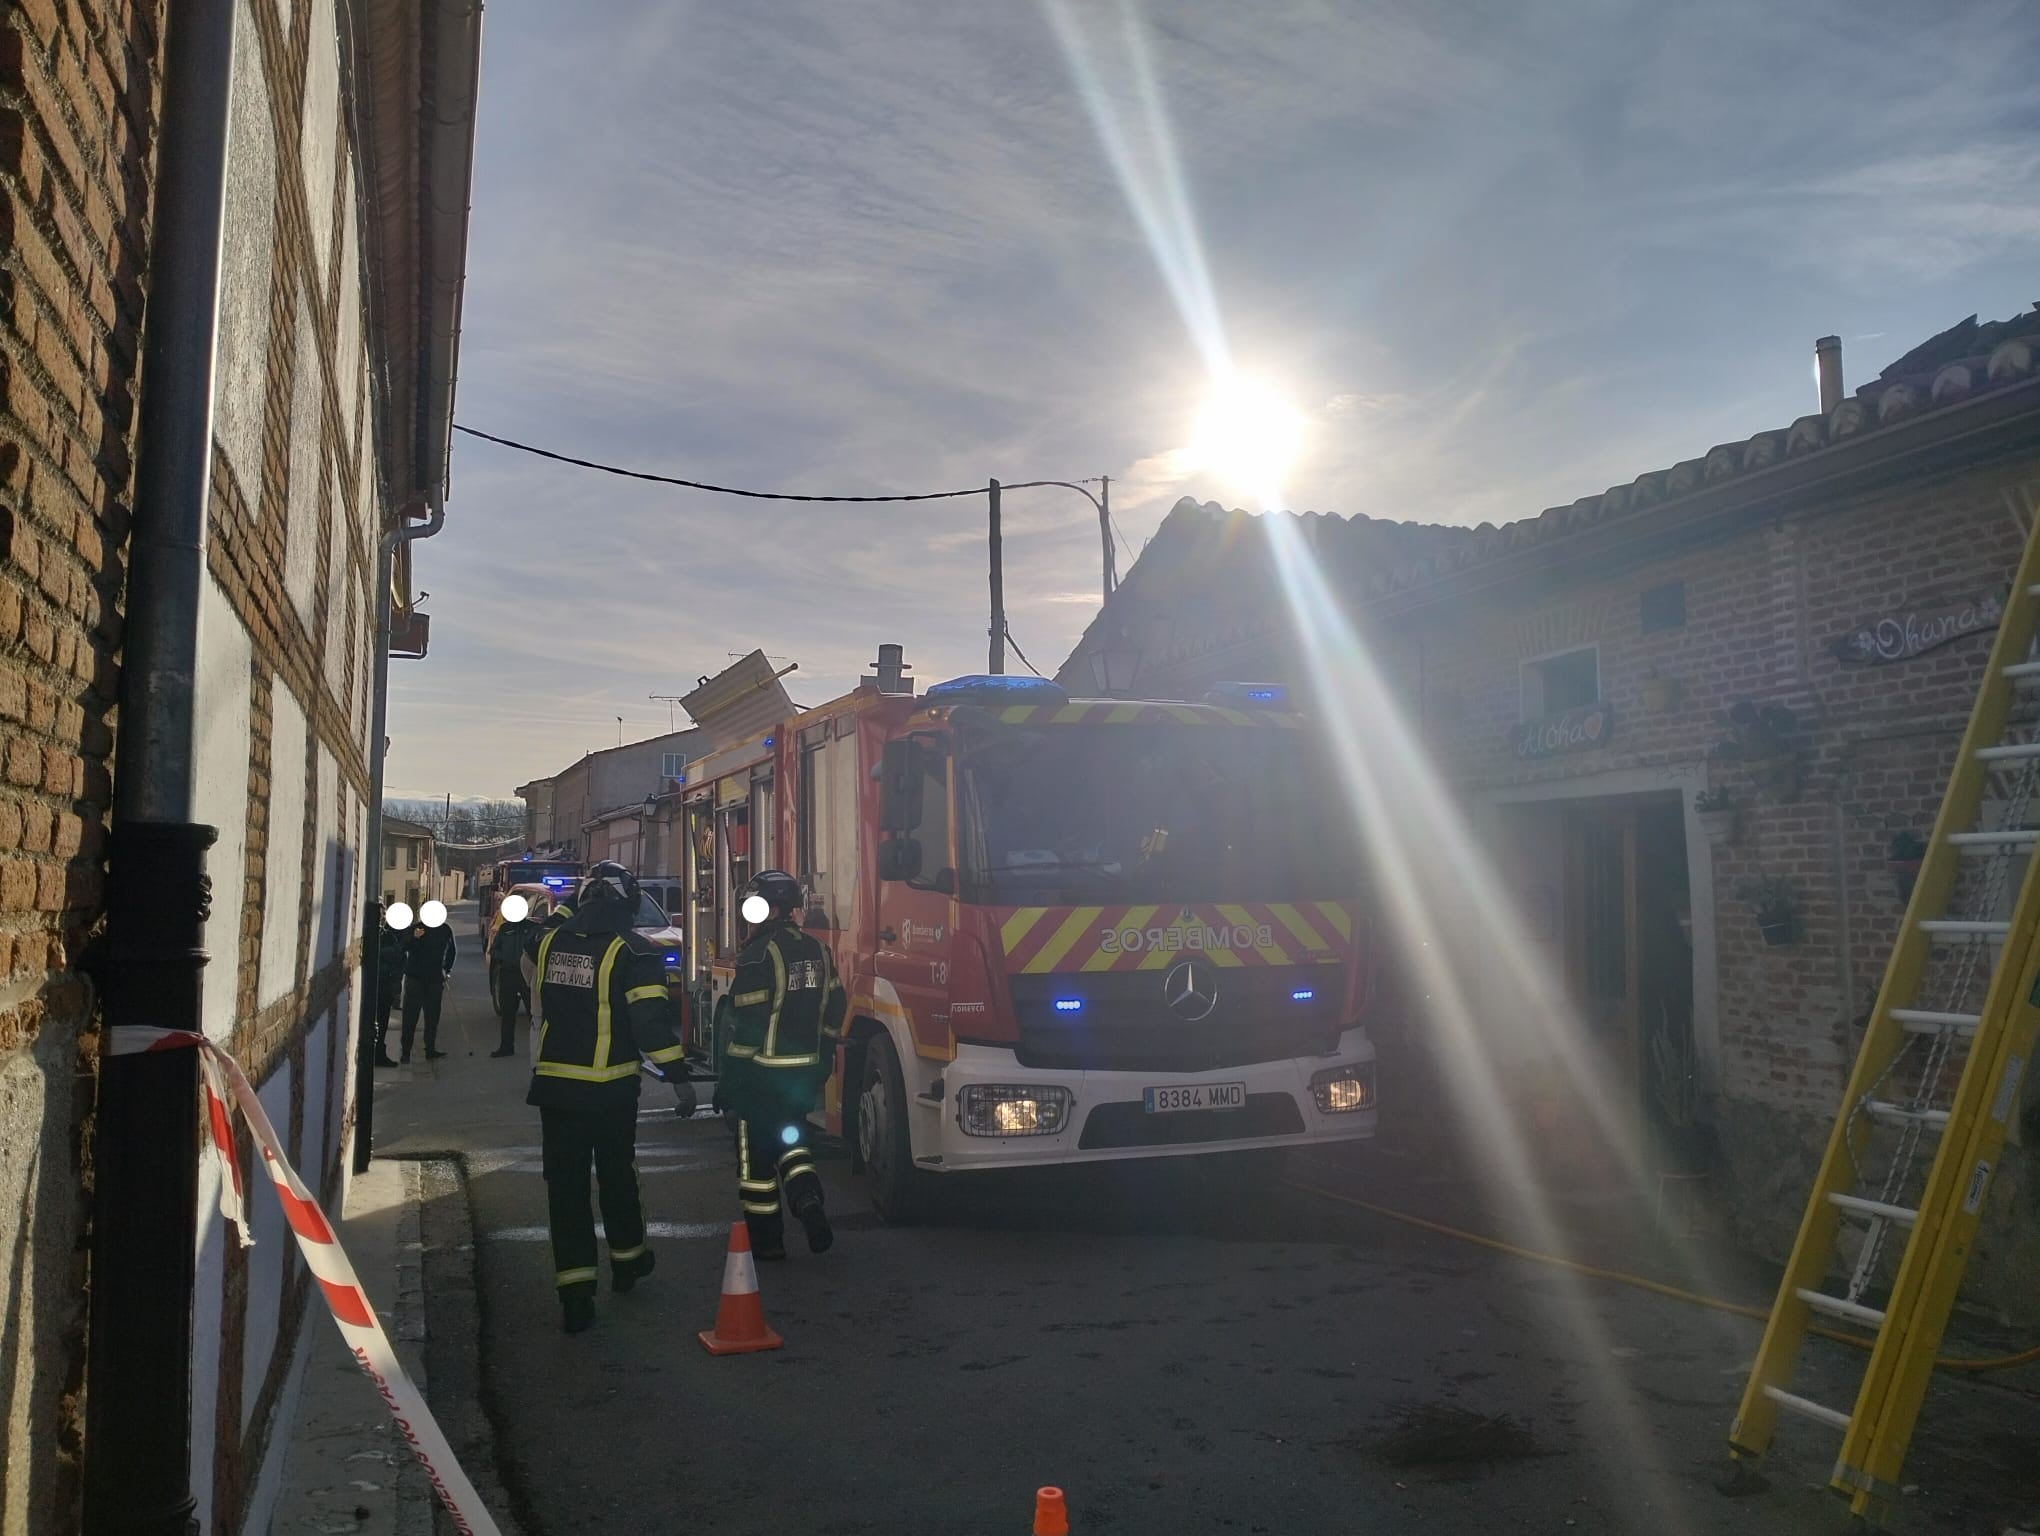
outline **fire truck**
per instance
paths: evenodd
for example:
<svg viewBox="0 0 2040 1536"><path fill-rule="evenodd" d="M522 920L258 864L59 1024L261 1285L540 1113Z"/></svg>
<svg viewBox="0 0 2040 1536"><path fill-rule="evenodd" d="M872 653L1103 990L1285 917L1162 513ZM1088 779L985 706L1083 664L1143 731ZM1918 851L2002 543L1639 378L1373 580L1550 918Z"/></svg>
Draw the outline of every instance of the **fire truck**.
<svg viewBox="0 0 2040 1536"><path fill-rule="evenodd" d="M579 881L583 866L577 861L535 858L528 854L520 858L504 860L493 866L489 883L479 887L477 893L483 932L491 931L496 910L502 898L516 886L530 884L541 885L557 900L570 898Z"/></svg>
<svg viewBox="0 0 2040 1536"><path fill-rule="evenodd" d="M995 676L963 677L916 692L888 646L875 676L837 700L786 719L691 764L684 796L686 956L700 1051L712 1068L728 1046L735 958L747 935L735 908L752 873L776 866L796 875L810 894L805 926L831 947L851 999L844 1040L815 1119L847 1145L882 1216L909 1221L937 1181L984 1169L1285 1148L1366 1138L1376 1129L1374 1053L1365 1031L1367 936L1347 813L1317 739L1277 686L1226 684L1198 703L1074 699L1052 681Z"/></svg>

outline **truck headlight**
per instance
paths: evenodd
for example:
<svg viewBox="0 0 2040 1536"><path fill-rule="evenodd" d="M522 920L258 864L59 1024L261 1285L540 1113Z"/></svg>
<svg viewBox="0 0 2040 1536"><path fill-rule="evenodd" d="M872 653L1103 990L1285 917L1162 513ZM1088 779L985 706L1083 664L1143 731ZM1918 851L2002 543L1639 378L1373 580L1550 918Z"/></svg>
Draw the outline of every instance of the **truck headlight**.
<svg viewBox="0 0 2040 1536"><path fill-rule="evenodd" d="M1072 1098L1068 1089L1051 1085L973 1085L965 1086L958 1098L958 1120L966 1134L976 1136L1018 1136L1056 1134L1064 1128Z"/></svg>
<svg viewBox="0 0 2040 1536"><path fill-rule="evenodd" d="M1373 1108L1375 1103L1374 1067L1370 1062L1324 1069L1311 1078L1311 1088L1318 1110L1327 1114L1342 1113Z"/></svg>

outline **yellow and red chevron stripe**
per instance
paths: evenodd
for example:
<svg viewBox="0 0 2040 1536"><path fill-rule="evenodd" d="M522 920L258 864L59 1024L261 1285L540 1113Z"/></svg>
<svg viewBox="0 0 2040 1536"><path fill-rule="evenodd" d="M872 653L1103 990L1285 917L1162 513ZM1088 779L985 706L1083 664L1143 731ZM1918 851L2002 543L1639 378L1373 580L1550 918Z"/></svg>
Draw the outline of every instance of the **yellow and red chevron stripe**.
<svg viewBox="0 0 2040 1536"><path fill-rule="evenodd" d="M1201 955L1220 967L1339 963L1352 943L1353 919L1349 905L1339 902L1314 901L1285 903L1149 904L1065 907L1016 907L996 913L1007 972L1025 974L1151 970L1162 968L1187 955Z"/></svg>
<svg viewBox="0 0 2040 1536"><path fill-rule="evenodd" d="M1268 727L1299 730L1304 722L1297 716L1275 712L1244 710L1224 706L1168 703L1124 703L1109 701L1082 701L1063 705L1017 705L1002 707L995 712L1002 722L1012 725L1128 724L1170 724L1198 726Z"/></svg>

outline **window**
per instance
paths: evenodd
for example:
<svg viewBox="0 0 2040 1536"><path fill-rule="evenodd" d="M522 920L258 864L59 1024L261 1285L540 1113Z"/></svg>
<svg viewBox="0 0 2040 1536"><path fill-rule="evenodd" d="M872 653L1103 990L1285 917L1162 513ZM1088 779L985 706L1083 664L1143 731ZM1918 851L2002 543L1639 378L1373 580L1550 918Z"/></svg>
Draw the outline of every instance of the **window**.
<svg viewBox="0 0 2040 1536"><path fill-rule="evenodd" d="M418 844L414 841L407 841L405 845L406 853L406 870L418 870Z"/></svg>
<svg viewBox="0 0 2040 1536"><path fill-rule="evenodd" d="M805 747L800 754L796 800L797 840L797 877L812 888L820 863L818 851L822 844L817 818L820 795L819 776L822 770L824 744Z"/></svg>
<svg viewBox="0 0 2040 1536"><path fill-rule="evenodd" d="M1686 624L1686 595L1683 581L1673 581L1645 590L1640 597L1640 627L1642 633L1648 634L1684 628Z"/></svg>
<svg viewBox="0 0 2040 1536"><path fill-rule="evenodd" d="M1521 708L1523 720L1534 720L1596 703L1600 696L1597 647L1587 647L1523 663Z"/></svg>
<svg viewBox="0 0 2040 1536"><path fill-rule="evenodd" d="M662 780L684 780L688 757L686 753L671 752L662 754L660 774Z"/></svg>
<svg viewBox="0 0 2040 1536"><path fill-rule="evenodd" d="M954 868L950 848L950 799L947 755L939 750L930 750L923 755L925 770L922 805L922 821L914 833L922 848L922 878L911 883L919 885L934 885L937 873Z"/></svg>
<svg viewBox="0 0 2040 1536"><path fill-rule="evenodd" d="M385 842L384 851L384 866L386 870L395 870L397 866L397 846L394 840Z"/></svg>

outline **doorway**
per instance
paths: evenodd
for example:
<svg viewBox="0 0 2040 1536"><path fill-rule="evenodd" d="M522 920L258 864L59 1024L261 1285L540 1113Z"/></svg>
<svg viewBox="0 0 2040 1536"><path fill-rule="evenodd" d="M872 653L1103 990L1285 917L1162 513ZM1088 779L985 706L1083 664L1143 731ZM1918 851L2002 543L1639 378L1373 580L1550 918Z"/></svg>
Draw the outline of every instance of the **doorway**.
<svg viewBox="0 0 2040 1536"><path fill-rule="evenodd" d="M1567 805L1562 813L1567 877L1566 922L1568 971L1584 1024L1616 1078L1633 1093L1639 1124L1655 1146L1689 1132L1698 1098L1694 1037L1692 916L1683 805L1677 794L1626 797Z"/></svg>

